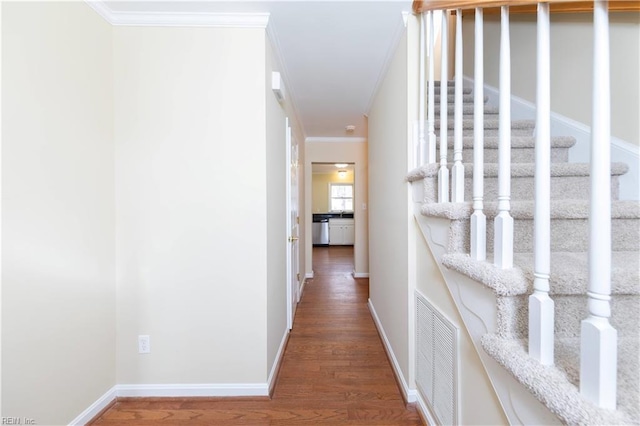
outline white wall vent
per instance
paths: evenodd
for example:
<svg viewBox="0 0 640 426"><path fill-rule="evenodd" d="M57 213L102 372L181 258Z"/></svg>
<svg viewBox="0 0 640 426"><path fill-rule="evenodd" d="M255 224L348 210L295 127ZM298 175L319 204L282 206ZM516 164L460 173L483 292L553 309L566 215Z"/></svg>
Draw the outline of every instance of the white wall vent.
<svg viewBox="0 0 640 426"><path fill-rule="evenodd" d="M417 322L416 333L416 346L417 350L416 363L416 380L418 390L429 406L438 423L442 425L458 425L458 337L459 331L457 327L437 310L420 292L416 291L416 318Z"/></svg>

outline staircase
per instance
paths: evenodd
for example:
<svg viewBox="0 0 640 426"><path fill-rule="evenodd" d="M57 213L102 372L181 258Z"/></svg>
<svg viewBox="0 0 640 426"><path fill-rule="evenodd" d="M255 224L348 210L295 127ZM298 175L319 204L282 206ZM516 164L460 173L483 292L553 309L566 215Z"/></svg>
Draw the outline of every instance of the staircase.
<svg viewBox="0 0 640 426"><path fill-rule="evenodd" d="M580 322L588 316L587 302L589 225L589 165L568 163L568 152L575 142L572 137L553 137L551 143L551 296L555 304L555 362L553 366L544 366L528 355L528 299L533 290L534 240L534 121L512 121L511 215L514 219L514 268L501 269L493 265L493 220L498 212L497 205L498 109L485 105L484 126L484 212L487 218L487 261L475 261L470 256L470 219L472 214L473 96L470 88L465 88L463 100L465 203L438 203L438 164L428 164L412 171L407 179L413 186L416 218L449 287L510 419L519 419L523 423L550 421L546 414L531 414L516 401L524 395L506 382L514 379L562 424L640 424L640 379L639 350L640 312L640 204L636 201L618 201L618 178L628 170L626 164L616 163L611 165L612 268L611 323L618 333L617 410L607 410L589 402L580 395ZM453 162L453 120L449 119L448 157L449 171ZM449 118L453 117L453 83L448 88ZM439 108L436 108L435 134L439 135ZM439 106L441 91L437 83L435 102Z"/></svg>

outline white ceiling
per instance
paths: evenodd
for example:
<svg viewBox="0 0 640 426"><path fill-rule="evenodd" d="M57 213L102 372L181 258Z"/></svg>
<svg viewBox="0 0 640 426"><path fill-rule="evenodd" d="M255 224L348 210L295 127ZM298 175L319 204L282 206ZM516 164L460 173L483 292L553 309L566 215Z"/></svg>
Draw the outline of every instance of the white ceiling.
<svg viewBox="0 0 640 426"><path fill-rule="evenodd" d="M411 0L375 1L237 1L108 1L104 4L114 12L247 13L266 12L270 14L269 31L275 38L276 49L280 52L288 92L286 97L294 103L306 137L366 137L367 133L365 117L382 74L403 30L402 12L411 10ZM348 125L356 125L355 131L350 133L344 128Z"/></svg>

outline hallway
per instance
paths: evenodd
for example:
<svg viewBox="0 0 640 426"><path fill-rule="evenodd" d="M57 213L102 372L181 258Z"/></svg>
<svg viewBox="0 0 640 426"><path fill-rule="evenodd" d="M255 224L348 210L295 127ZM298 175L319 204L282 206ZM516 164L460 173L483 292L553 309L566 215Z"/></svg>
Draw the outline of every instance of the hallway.
<svg viewBox="0 0 640 426"><path fill-rule="evenodd" d="M93 424L97 425L166 424L249 425L291 425L303 423L341 425L422 425L414 406L405 407L385 352L367 307L368 293L368 279L354 279L351 273L353 266L353 246L335 246L314 248L313 257L314 279L308 281L298 308L272 399L264 398L222 398L121 399Z"/></svg>

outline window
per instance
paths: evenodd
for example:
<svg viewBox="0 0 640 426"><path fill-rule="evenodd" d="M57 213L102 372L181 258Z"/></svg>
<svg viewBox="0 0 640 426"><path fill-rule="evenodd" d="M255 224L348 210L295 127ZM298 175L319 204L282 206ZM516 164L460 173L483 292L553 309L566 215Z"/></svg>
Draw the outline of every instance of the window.
<svg viewBox="0 0 640 426"><path fill-rule="evenodd" d="M353 184L344 184L330 183L330 198L329 202L331 211L353 211Z"/></svg>

